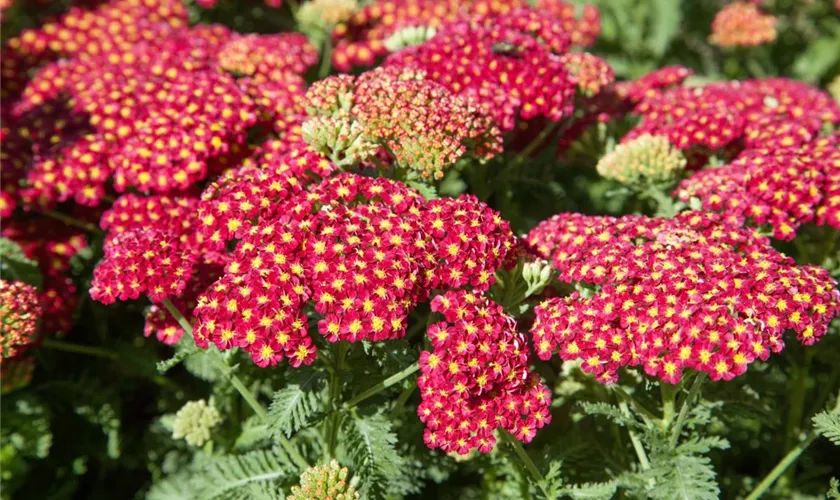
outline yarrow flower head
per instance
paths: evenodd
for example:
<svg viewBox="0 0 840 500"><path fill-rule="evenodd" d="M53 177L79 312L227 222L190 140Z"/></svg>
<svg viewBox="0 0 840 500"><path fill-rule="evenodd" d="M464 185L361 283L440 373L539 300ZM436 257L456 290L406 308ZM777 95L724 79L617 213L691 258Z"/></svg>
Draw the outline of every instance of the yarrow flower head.
<svg viewBox="0 0 840 500"><path fill-rule="evenodd" d="M336 460L332 460L328 464L310 467L300 475L300 484L292 487L290 495L285 498L288 500L356 500L360 499L360 494L349 482L349 471L347 467L342 467Z"/></svg>
<svg viewBox="0 0 840 500"><path fill-rule="evenodd" d="M15 357L28 348L37 338L39 321L42 314L42 310L37 291L33 286L22 282L11 282L0 279L0 353L3 359Z"/></svg>
<svg viewBox="0 0 840 500"><path fill-rule="evenodd" d="M367 72L356 79L345 75L329 78L316 83L307 93L307 108L314 117L304 124L304 133L311 146L328 155L339 165L371 157L381 147L392 152L398 165L415 171L424 177L441 179L444 171L462 157L468 154L482 160L490 158L501 150L501 139L498 130L490 121L470 100L454 95L439 84L425 79L424 72L406 68L388 67Z"/></svg>
<svg viewBox="0 0 840 500"><path fill-rule="evenodd" d="M615 76L613 68L604 60L592 54L584 52L573 52L562 55L561 60L569 73L571 79L577 86L579 91L586 97L591 97L597 94L605 87L614 82Z"/></svg>
<svg viewBox="0 0 840 500"><path fill-rule="evenodd" d="M464 0L441 2L434 0L376 0L359 10L348 20L337 25L332 35L335 45L333 52L333 65L341 71L348 71L355 65L371 65L377 57L388 53L390 49L385 41L405 28L438 29L450 23L459 21L466 17L474 19L490 16L506 16L513 10L531 7L527 0L502 1ZM574 44L580 46L591 46L600 32L600 11L593 5L584 5L580 13L574 4L561 0L540 0L535 7L536 16L539 20L548 19L569 36Z"/></svg>
<svg viewBox="0 0 840 500"><path fill-rule="evenodd" d="M470 97L492 116L502 131L515 130L517 119L527 120L542 117L555 121L571 115L574 101L575 85L560 56L568 50L570 41L561 24L550 18L542 18L534 11L527 9L516 9L505 15L484 17L445 25L438 29L437 34L425 43L399 51L386 59L385 66L409 67L424 70L427 78L439 83L454 93Z"/></svg>
<svg viewBox="0 0 840 500"><path fill-rule="evenodd" d="M683 201L699 198L705 210L720 211L732 225L742 225L747 219L758 225L769 224L775 238L793 240L801 224L813 221L820 225L827 225L840 229L840 149L830 138L822 138L799 147L774 149L753 149L744 151L733 162L713 169L701 170L682 182L675 193Z"/></svg>
<svg viewBox="0 0 840 500"><path fill-rule="evenodd" d="M184 439L189 445L198 447L202 446L211 439L211 432L214 427L220 423L222 419L220 413L213 405L212 400L209 405L204 399L188 402L176 413L172 428L172 437L175 439Z"/></svg>
<svg viewBox="0 0 840 500"><path fill-rule="evenodd" d="M200 296L195 310L197 321L194 334L199 345L215 344L219 349L243 348L259 366L271 366L287 358L294 367L314 361L316 349L310 337L306 312L311 306L321 317L316 328L329 342L396 339L404 336L408 313L434 289L470 287L485 291L493 282L494 271L501 265L516 242L507 224L497 214L472 196L426 202L418 192L398 182L345 173L333 176L304 188L305 180L291 185L280 181L297 177L284 177L263 181L239 177L244 183L225 185L222 198L208 198L199 209L202 225L219 242L239 240L223 275Z"/></svg>
<svg viewBox="0 0 840 500"><path fill-rule="evenodd" d="M757 236L754 232L723 224L719 215L687 211L670 220L630 215L619 218L560 214L539 224L526 239L536 254L552 260L561 281L592 287L593 292L548 299L536 308L536 318L531 331L538 356L547 360L555 351L565 360L582 360L581 368L606 383L615 382L622 367L641 367L647 374L677 384L686 369L708 373L713 380L728 380L745 372L749 364L758 359L767 360L771 352L778 353L784 348L783 333L792 329L802 344L814 344L826 333L829 323L840 311L840 294L827 271L815 266L797 266L794 261L773 249L766 238Z"/></svg>
<svg viewBox="0 0 840 500"><path fill-rule="evenodd" d="M446 320L430 326L428 332L433 351L422 351L420 360L421 372L418 382L422 400L417 411L426 428L423 439L430 448L439 448L448 453L468 454L472 449L487 453L495 446L494 430L501 427L523 442L530 442L538 429L550 422L550 394L537 375L529 372L529 352L524 334L517 332L515 320L504 312L501 306L474 292L448 292L432 300L432 311L442 314Z"/></svg>
<svg viewBox="0 0 840 500"><path fill-rule="evenodd" d="M723 47L744 46L757 46L774 41L777 36L776 26L778 21L776 17L762 13L758 5L752 2L734 1L721 9L716 15L712 23L712 33L709 38L710 43Z"/></svg>
<svg viewBox="0 0 840 500"><path fill-rule="evenodd" d="M630 141L616 146L614 150L603 157L596 166L598 173L604 177L615 180L626 185L640 187L669 184L678 178L686 165L686 160L682 153L671 145L666 137L644 134Z"/></svg>

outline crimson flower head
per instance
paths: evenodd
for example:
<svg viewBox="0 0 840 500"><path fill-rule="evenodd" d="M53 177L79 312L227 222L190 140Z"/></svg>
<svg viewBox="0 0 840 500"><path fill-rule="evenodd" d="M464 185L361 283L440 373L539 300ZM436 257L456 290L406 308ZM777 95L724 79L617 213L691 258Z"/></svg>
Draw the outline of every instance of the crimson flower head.
<svg viewBox="0 0 840 500"><path fill-rule="evenodd" d="M773 149L753 149L742 152L733 162L716 168L699 171L683 181L675 192L680 199L687 201L693 198L699 198L704 209L719 212L732 224L741 225L748 220L757 225L770 225L774 237L785 240L793 240L801 224L813 221L820 225L827 225L840 229L840 148L828 137L798 147Z"/></svg>
<svg viewBox="0 0 840 500"><path fill-rule="evenodd" d="M0 349L1 359L12 358L21 353L36 340L39 320L42 314L42 310L37 291L34 287L22 282L11 282L0 279Z"/></svg>
<svg viewBox="0 0 840 500"><path fill-rule="evenodd" d="M539 18L535 12L528 9L516 9L507 14L449 24L440 28L435 36L421 45L407 48L390 56L384 66L413 67L425 71L427 78L439 83L454 93L467 96L479 103L503 131L514 130L517 119L528 120L541 117L556 121L572 114L575 86L560 56L569 48L570 40L559 22Z"/></svg>
<svg viewBox="0 0 840 500"><path fill-rule="evenodd" d="M825 334L830 322L840 311L840 294L827 271L815 266L800 266L771 247L768 240L748 230L724 224L718 215L687 211L670 220L639 216L603 217L561 213L539 224L526 238L535 253L552 261L561 281L592 287L591 293L548 299L536 308L536 318L531 331L538 356L546 360L556 351L565 360L581 360L583 369L605 383L615 382L622 367L640 367L649 375L677 384L686 368L708 373L713 380L728 380L745 372L749 364L784 350L784 331L793 330L801 343L811 345Z"/></svg>
<svg viewBox="0 0 840 500"><path fill-rule="evenodd" d="M421 372L418 382L422 400L417 411L425 425L424 440L430 448L439 448L448 453L468 454L474 448L485 453L492 450L496 442L494 431L501 427L523 442L530 442L538 429L550 422L550 393L536 374L529 372L530 355L524 335L517 331L515 321L503 311L502 307L477 293L461 291L438 296L431 302L432 311L442 314L445 319L430 326L428 332L433 350L422 352L420 360Z"/></svg>
<svg viewBox="0 0 840 500"><path fill-rule="evenodd" d="M310 335L308 312L314 310L321 318L310 328L319 332L328 342L395 339L404 336L410 311L434 290L466 288L485 290L492 284L494 271L503 264L516 239L499 215L473 197L426 201L417 191L395 181L341 172L314 184L307 174L318 162L306 153L296 159L285 156L281 175L259 170L231 178L229 183L210 187L200 205L201 232L222 245L237 242L222 275L197 298L195 338L200 345L214 344L221 349L239 347L249 352L258 366L270 366L287 359L293 366L312 363L316 351ZM291 165L309 170L295 172Z"/></svg>

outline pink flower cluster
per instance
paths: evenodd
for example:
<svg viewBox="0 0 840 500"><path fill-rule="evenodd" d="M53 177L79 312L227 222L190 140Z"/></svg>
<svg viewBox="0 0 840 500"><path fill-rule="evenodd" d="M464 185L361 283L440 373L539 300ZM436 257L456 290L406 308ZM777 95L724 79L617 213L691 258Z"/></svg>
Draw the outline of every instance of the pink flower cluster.
<svg viewBox="0 0 840 500"><path fill-rule="evenodd" d="M730 379L745 372L749 364L783 350L785 330L793 330L802 344L812 345L826 333L829 322L840 312L840 294L827 271L815 266L797 266L794 261L773 249L767 238L756 236L755 232L723 224L719 215L687 211L670 220L631 215L619 218L560 214L539 224L525 239L537 255L550 259L561 281L589 286L592 293L574 293L567 297L548 299L536 308L536 318L531 331L538 356L547 360L555 350L565 360L582 360L582 368L607 384L616 381L620 367L640 367L649 375L677 384L686 368L708 373L713 380Z"/></svg>
<svg viewBox="0 0 840 500"><path fill-rule="evenodd" d="M423 44L407 48L390 56L385 62L385 67L394 65L421 69L426 72L426 77L441 84L452 92L470 97L481 105L503 131L514 130L518 118L528 120L541 117L556 121L571 115L574 103L575 83L568 73L561 55L569 49L572 41L559 20L542 17L535 10L520 8L500 16L479 17L442 26L435 36Z"/></svg>
<svg viewBox="0 0 840 500"><path fill-rule="evenodd" d="M389 37L404 28L421 26L438 29L450 23L465 19L497 16L504 17L516 9L530 7L530 2L523 0L377 0L365 6L351 17L349 21L337 25L332 34L334 44L333 55L333 65L341 71L348 71L355 65L372 65L377 57L389 53L384 43ZM561 0L539 0L535 8L539 19L550 18L577 46L591 46L600 32L600 12L594 5L585 5L579 18L574 4Z"/></svg>
<svg viewBox="0 0 840 500"><path fill-rule="evenodd" d="M313 361L315 353L304 312L309 303L321 317L316 328L329 342L401 338L405 331L408 314L417 302L425 299L431 290L470 286L483 291L493 283L493 271L501 265L515 241L506 223L495 213L472 197L426 201L415 191L397 182L341 173L303 190L281 188L273 192L273 202L264 204L254 194L260 191L242 190L254 206L265 209L258 222L226 235L240 240L223 276L199 298L195 335L199 344L215 343L221 350L239 346L249 352L259 366L270 366L286 358L295 366ZM226 216L217 206L213 220ZM224 218L213 224L225 227Z"/></svg>
<svg viewBox="0 0 840 500"><path fill-rule="evenodd" d="M92 207L99 204L112 184L118 192L134 189L147 193L181 192L235 164L251 153L246 134L298 142L303 110L299 104L306 87L301 74L317 60L317 53L300 34L240 35L218 25L186 28L186 8L177 0L113 0L91 10L73 9L55 22L25 32L4 46L3 82L4 162L3 213L10 213L21 197L26 206L48 206L69 200ZM276 150L284 149L283 142L272 144ZM40 67L30 79L26 74Z"/></svg>
<svg viewBox="0 0 840 500"><path fill-rule="evenodd" d="M474 292L446 292L434 298L431 305L432 311L442 314L446 320L430 326L428 333L433 350L421 352L420 364L422 375L417 379L422 399L417 411L420 418L425 424L424 440L428 446L449 453L467 454L473 449L488 453L495 445L494 431L501 427L523 442L530 442L538 429L550 422L550 392L541 382L539 376L529 371L529 353L525 335L517 331L515 320L504 312L501 306Z"/></svg>

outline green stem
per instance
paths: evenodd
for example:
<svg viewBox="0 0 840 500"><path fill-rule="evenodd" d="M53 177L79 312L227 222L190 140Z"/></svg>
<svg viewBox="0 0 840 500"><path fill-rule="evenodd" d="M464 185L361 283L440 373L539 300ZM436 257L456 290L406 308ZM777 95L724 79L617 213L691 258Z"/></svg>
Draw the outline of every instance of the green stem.
<svg viewBox="0 0 840 500"><path fill-rule="evenodd" d="M410 376L418 370L419 370L419 363L413 363L413 364L399 372L383 380L379 383L354 397L343 405L344 409L348 410L353 408L363 401L392 386Z"/></svg>
<svg viewBox="0 0 840 500"><path fill-rule="evenodd" d="M59 212L51 210L38 211L40 214L58 221L81 229L96 235L105 234L102 230L95 225L91 223L79 220L75 218Z"/></svg>
<svg viewBox="0 0 840 500"><path fill-rule="evenodd" d="M684 424L694 400L699 393L702 385L706 378L705 373L698 373L690 389L688 394L682 404L673 429L669 444L671 449L675 448L678 442Z"/></svg>
<svg viewBox="0 0 840 500"><path fill-rule="evenodd" d="M397 418L404 407L407 401L417 387L415 382L412 382L401 392L391 412L392 418Z"/></svg>
<svg viewBox="0 0 840 500"><path fill-rule="evenodd" d="M677 392L677 388L665 382L661 382L660 387L663 417L661 423L663 429L668 429L675 416L675 405Z"/></svg>
<svg viewBox="0 0 840 500"><path fill-rule="evenodd" d="M522 151L517 154L512 163L514 166L525 162L530 155L543 143L548 136L552 133L561 125L561 121L557 121L551 123L542 130Z"/></svg>
<svg viewBox="0 0 840 500"><path fill-rule="evenodd" d="M52 338L43 338L41 342L41 346L50 349L67 352L87 355L114 360L120 359L118 353L107 349L91 346L66 342Z"/></svg>
<svg viewBox="0 0 840 500"><path fill-rule="evenodd" d="M775 482L783 474L793 465L816 438L819 437L819 433L813 428L799 444L784 456L778 463L763 479L744 500L755 500L761 497ZM830 411L831 415L840 412L840 398L838 398L834 408Z"/></svg>
<svg viewBox="0 0 840 500"><path fill-rule="evenodd" d="M634 449L640 464L642 470L649 470L651 466L641 441L638 436L632 428L628 427L628 432ZM633 418L626 401L622 401L618 404L623 414L629 418Z"/></svg>
<svg viewBox="0 0 840 500"><path fill-rule="evenodd" d="M786 455L782 459L764 478L744 500L755 500L761 497L787 469L795 463L801 455L818 436L818 432L811 431L808 436Z"/></svg>
<svg viewBox="0 0 840 500"><path fill-rule="evenodd" d="M270 420L265 409L240 378L237 376L218 351L214 349L208 349L207 352L212 361L223 375L227 378L264 424L270 426ZM275 437L280 444L302 471L309 468L309 464L296 448L281 433ZM193 329L190 323L172 303L169 299L164 299L162 303L179 324L188 334L192 335Z"/></svg>
<svg viewBox="0 0 840 500"><path fill-rule="evenodd" d="M532 479L544 494L546 498L550 498L549 492L547 492L544 488L545 481L541 473L530 457L524 449L520 441L518 440L507 431L500 428L500 434L502 438L512 449Z"/></svg>
<svg viewBox="0 0 840 500"><path fill-rule="evenodd" d="M332 45L331 37L328 34L325 38L322 50L322 58L321 63L318 74L319 79L325 79L329 74L331 69Z"/></svg>
<svg viewBox="0 0 840 500"><path fill-rule="evenodd" d="M621 399L625 402L633 406L636 411L643 415L648 419L652 421L656 421L660 420L658 417L644 407L643 405L630 395L622 388L616 384L611 387Z"/></svg>

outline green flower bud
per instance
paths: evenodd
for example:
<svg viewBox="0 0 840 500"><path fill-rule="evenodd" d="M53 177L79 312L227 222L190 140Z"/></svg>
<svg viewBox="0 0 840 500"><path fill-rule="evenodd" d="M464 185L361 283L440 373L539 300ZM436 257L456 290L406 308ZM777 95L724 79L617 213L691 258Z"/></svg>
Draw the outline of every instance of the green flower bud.
<svg viewBox="0 0 840 500"><path fill-rule="evenodd" d="M332 116L317 116L306 120L302 126L303 139L314 149L326 155L339 167L355 164L371 157L376 153L377 146L365 136L363 127L358 121L354 120L346 113L339 112Z"/></svg>
<svg viewBox="0 0 840 500"><path fill-rule="evenodd" d="M210 439L210 430L220 422L221 418L220 414L212 404L212 400L209 406L204 399L196 401L191 401L187 403L176 413L173 425L173 439L185 439L187 443L193 446L201 446Z"/></svg>
<svg viewBox="0 0 840 500"><path fill-rule="evenodd" d="M632 187L644 187L668 184L676 180L686 165L686 160L681 151L672 146L666 137L644 134L626 143L616 146L614 150L603 157L598 163L596 168L600 175Z"/></svg>
<svg viewBox="0 0 840 500"><path fill-rule="evenodd" d="M410 26L397 31L384 41L384 45L390 52L394 52L406 47L419 45L432 38L437 32L436 28L424 26Z"/></svg>
<svg viewBox="0 0 840 500"><path fill-rule="evenodd" d="M286 500L350 500L359 499L360 495L356 489L348 483L349 470L345 467L341 467L336 460L332 460L329 464L311 467L302 473L300 477L300 485L291 487L292 494L288 496Z"/></svg>

